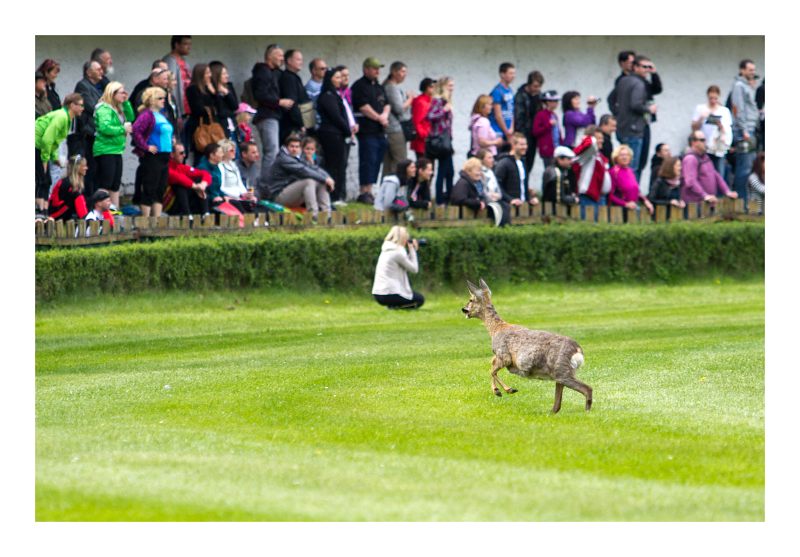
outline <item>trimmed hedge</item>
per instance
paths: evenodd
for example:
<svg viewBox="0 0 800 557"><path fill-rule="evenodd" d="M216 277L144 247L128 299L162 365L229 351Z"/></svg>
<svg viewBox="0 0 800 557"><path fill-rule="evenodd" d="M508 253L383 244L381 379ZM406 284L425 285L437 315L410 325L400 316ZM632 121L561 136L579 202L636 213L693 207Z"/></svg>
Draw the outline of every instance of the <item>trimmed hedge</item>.
<svg viewBox="0 0 800 557"><path fill-rule="evenodd" d="M420 248L420 274L412 280L416 288L430 289L462 285L465 278L485 277L488 282L557 281L563 282L653 280L670 281L713 273L738 276L764 273L765 233L764 222L717 222L638 226L599 226L588 223L542 226L426 230L422 233L430 243ZM50 301L64 295L105 292L120 293L167 289L212 289L250 287L312 288L354 290L369 290L386 227L355 230L312 230L296 233L268 233L239 236L184 238L87 248L62 248L36 252L36 301Z"/></svg>

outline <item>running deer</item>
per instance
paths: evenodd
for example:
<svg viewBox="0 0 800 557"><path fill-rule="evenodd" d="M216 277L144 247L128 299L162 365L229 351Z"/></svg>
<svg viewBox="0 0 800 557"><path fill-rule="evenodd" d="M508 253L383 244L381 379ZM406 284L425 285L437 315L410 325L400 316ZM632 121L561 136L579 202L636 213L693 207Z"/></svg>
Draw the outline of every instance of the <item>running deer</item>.
<svg viewBox="0 0 800 557"><path fill-rule="evenodd" d="M526 378L555 381L555 400L552 412L556 413L560 410L563 390L565 386L581 393L586 397L585 410L590 411L592 403L592 388L575 378L576 371L584 362L583 350L576 341L571 338L544 331L531 330L521 326L507 323L497 313L491 301L491 292L484 280L480 278L480 287L466 281L471 295L469 302L461 309L467 318L478 318L482 320L492 340L492 349L494 356L492 361L491 386L495 395L502 396L498 383L509 395L518 391L504 384L497 375L500 369L506 367L509 372Z"/></svg>

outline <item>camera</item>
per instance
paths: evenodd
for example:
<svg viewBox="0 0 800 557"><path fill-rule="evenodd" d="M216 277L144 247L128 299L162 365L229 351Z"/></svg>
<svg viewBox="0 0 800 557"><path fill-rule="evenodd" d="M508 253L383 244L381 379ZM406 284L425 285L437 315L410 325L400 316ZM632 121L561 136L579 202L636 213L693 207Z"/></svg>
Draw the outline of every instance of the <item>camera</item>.
<svg viewBox="0 0 800 557"><path fill-rule="evenodd" d="M424 246L429 244L428 239L423 237L419 237L421 238L416 238L417 244L420 246Z"/></svg>

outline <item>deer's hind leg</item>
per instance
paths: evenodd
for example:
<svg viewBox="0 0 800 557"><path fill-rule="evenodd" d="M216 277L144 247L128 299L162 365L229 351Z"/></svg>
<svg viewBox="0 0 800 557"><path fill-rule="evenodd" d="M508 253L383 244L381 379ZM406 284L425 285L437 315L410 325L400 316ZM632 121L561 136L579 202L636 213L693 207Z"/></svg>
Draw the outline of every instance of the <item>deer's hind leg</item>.
<svg viewBox="0 0 800 557"><path fill-rule="evenodd" d="M591 387L573 377L567 377L559 379L563 385L579 392L584 395L586 399L585 410L590 411L592 404L592 397L593 391Z"/></svg>
<svg viewBox="0 0 800 557"><path fill-rule="evenodd" d="M512 394L517 392L517 390L509 387L502 382L498 376L498 371L504 367L505 367L500 359L495 355L492 361L491 384L494 394L499 397L503 395L497 387L498 383L507 394Z"/></svg>
<svg viewBox="0 0 800 557"><path fill-rule="evenodd" d="M558 413L561 407L562 396L563 392L564 384L557 382L555 386L555 396L554 405L552 410L553 414Z"/></svg>

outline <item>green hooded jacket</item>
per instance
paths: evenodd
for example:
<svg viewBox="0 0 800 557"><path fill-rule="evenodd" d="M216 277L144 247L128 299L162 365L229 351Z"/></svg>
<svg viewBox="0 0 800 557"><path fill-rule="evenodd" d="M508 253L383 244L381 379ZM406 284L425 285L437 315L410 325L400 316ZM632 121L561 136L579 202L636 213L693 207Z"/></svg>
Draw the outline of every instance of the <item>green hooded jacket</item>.
<svg viewBox="0 0 800 557"><path fill-rule="evenodd" d="M111 106L104 102L100 102L96 107L94 114L95 130L95 140L93 150L93 156L110 155L121 155L124 150L126 142L126 135L122 119L117 111ZM127 115L124 115L125 121L127 121Z"/></svg>
<svg viewBox="0 0 800 557"><path fill-rule="evenodd" d="M58 160L58 150L59 146L67 137L72 122L67 109L63 107L46 114L35 120L35 147L41 151L41 160L45 163Z"/></svg>

